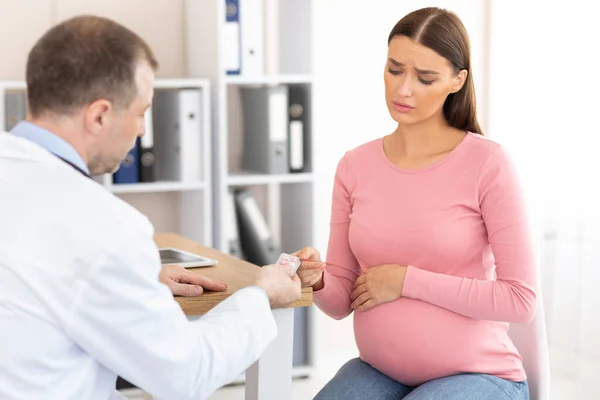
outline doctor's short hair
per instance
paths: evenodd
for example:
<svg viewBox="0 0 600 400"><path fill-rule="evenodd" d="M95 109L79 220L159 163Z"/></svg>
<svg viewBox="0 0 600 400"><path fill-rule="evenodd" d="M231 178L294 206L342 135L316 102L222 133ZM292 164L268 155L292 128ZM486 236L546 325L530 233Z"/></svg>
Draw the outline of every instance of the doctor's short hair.
<svg viewBox="0 0 600 400"><path fill-rule="evenodd" d="M137 88L135 80L136 67L140 61L146 61L155 71L158 67L158 63L149 45L139 36L119 23L106 18L89 15L83 15L68 19L51 28L38 40L28 55L26 70L27 96L29 112L34 118L47 113L57 115L68 115L80 108L97 100L104 99L110 101L117 110L127 109L137 95Z"/></svg>

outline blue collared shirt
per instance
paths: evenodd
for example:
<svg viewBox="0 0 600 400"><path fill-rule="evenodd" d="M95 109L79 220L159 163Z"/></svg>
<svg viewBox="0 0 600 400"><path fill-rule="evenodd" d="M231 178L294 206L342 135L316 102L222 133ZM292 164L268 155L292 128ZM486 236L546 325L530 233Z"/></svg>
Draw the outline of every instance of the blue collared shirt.
<svg viewBox="0 0 600 400"><path fill-rule="evenodd" d="M63 139L49 131L27 121L22 121L15 125L10 133L16 136L24 138L38 145L57 156L75 165L85 172L89 175L89 169L82 158L73 147L73 146Z"/></svg>

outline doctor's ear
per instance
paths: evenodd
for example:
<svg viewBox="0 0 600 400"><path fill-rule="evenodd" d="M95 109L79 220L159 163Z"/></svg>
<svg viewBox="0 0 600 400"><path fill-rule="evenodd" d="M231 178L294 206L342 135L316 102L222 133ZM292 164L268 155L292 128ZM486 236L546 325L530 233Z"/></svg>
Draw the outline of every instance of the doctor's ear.
<svg viewBox="0 0 600 400"><path fill-rule="evenodd" d="M94 135L99 135L111 121L113 113L113 105L109 100L99 99L88 105L84 111L84 123L87 131L88 131Z"/></svg>
<svg viewBox="0 0 600 400"><path fill-rule="evenodd" d="M468 76L468 72L467 71L463 69L454 77L453 82L451 88L451 93L455 93L461 90L461 89L464 85Z"/></svg>

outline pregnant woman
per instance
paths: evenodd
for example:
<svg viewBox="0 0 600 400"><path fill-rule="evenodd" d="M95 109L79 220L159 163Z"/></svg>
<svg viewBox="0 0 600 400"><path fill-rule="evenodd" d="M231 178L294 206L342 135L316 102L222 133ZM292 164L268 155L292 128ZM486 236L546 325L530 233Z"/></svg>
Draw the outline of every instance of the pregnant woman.
<svg viewBox="0 0 600 400"><path fill-rule="evenodd" d="M496 400L529 398L527 381L521 357L507 334L510 322L529 322L535 314L537 279L533 247L520 182L504 147L484 136L476 118L475 97L470 58L469 38L458 16L438 8L424 8L408 14L397 23L389 35L384 74L386 104L397 125L396 131L348 151L338 164L334 185L329 244L325 264L316 250L308 247L295 253L304 260L298 273L305 287L312 286L316 305L332 318L341 319L354 312L354 330L360 358L349 361L321 391L316 399Z"/></svg>

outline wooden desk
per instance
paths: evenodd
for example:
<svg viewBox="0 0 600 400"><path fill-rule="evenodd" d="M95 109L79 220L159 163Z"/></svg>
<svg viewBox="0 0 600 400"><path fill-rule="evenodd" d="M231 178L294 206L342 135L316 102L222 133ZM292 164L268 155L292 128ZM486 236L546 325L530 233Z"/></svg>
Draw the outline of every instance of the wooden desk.
<svg viewBox="0 0 600 400"><path fill-rule="evenodd" d="M307 307L312 305L312 289L306 287L302 292L302 297L289 308L273 310L278 330L278 336L268 347L259 360L246 371L246 400L287 400L292 398L293 333L294 313L293 307ZM172 233L155 234L155 241L159 247L175 247L196 254L215 259L219 262L217 266L189 269L203 275L226 283L228 287L225 292L207 292L198 297L175 297L189 319L193 320L204 314L241 288L252 285L254 276L260 267L238 259L229 255L197 243L191 240Z"/></svg>

